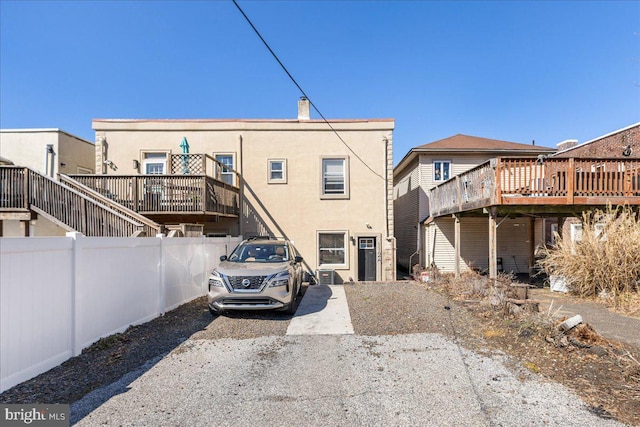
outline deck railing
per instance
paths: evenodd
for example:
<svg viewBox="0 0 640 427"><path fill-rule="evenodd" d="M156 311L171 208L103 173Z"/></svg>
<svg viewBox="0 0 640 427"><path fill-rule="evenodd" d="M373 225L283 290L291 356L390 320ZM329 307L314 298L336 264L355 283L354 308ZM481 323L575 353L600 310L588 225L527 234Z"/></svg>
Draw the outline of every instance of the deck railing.
<svg viewBox="0 0 640 427"><path fill-rule="evenodd" d="M463 173L432 189L430 193L430 216L439 216L491 206L505 205L597 205L630 203L635 204L640 203L640 159L603 159L551 158L496 158Z"/></svg>
<svg viewBox="0 0 640 427"><path fill-rule="evenodd" d="M158 234L163 232L163 226L153 221L138 213L127 208L100 194L88 187L73 179L66 175L60 174L59 177L60 181L82 194L98 201L124 216L134 221L143 225L144 237L154 237Z"/></svg>
<svg viewBox="0 0 640 427"><path fill-rule="evenodd" d="M143 229L143 225L121 214L93 199L61 183L28 168L11 166L1 166L0 171L0 210L7 212L33 210L69 230L77 231L87 236L111 236L122 237L131 236Z"/></svg>
<svg viewBox="0 0 640 427"><path fill-rule="evenodd" d="M70 175L70 177L106 197L136 212L143 214L182 213L205 213L226 216L239 216L239 189L222 181L203 175Z"/></svg>

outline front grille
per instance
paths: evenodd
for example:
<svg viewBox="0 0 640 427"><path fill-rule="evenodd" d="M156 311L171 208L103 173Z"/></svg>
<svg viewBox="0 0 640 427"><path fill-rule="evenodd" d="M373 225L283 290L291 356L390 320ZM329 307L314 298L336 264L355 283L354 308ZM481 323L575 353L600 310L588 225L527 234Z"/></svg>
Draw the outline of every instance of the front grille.
<svg viewBox="0 0 640 427"><path fill-rule="evenodd" d="M228 305L245 306L251 307L250 306L262 305L266 306L270 305L274 305L274 301L270 299L266 298L256 299L229 298L225 298L220 301L223 305L230 304Z"/></svg>
<svg viewBox="0 0 640 427"><path fill-rule="evenodd" d="M266 276L227 276L227 279L232 289L237 290L258 290L261 288ZM243 282L245 279L249 281L248 287L244 285Z"/></svg>

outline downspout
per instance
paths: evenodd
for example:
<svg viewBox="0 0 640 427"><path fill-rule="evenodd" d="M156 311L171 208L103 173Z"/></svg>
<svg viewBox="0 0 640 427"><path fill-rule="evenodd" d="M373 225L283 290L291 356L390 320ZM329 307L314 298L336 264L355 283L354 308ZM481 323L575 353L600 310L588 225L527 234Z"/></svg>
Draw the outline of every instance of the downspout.
<svg viewBox="0 0 640 427"><path fill-rule="evenodd" d="M244 239L244 220L243 216L244 208L244 190L243 167L243 139L242 134L238 135L239 151L239 162L240 176L237 177L239 182L239 210L240 208L239 217L239 233Z"/></svg>

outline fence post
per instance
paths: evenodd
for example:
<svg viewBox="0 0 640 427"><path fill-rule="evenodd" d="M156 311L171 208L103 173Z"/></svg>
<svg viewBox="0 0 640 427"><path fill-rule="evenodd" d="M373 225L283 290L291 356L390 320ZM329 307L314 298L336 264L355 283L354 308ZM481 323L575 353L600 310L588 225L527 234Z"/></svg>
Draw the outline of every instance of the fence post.
<svg viewBox="0 0 640 427"><path fill-rule="evenodd" d="M164 315L166 310L166 296L165 269L163 260L164 248L165 234L160 233L156 234L156 238L160 239L159 250L159 276L158 297L158 312L160 315Z"/></svg>
<svg viewBox="0 0 640 427"><path fill-rule="evenodd" d="M83 234L79 232L67 232L66 236L72 239L71 270L71 329L71 349L73 357L80 355L82 351L82 343L79 342L78 335L77 321L78 303L77 299L78 273L78 242L83 236Z"/></svg>
<svg viewBox="0 0 640 427"><path fill-rule="evenodd" d="M572 156L569 160L567 174L567 204L571 206L574 202L574 196L576 191L575 184L575 168L574 159Z"/></svg>

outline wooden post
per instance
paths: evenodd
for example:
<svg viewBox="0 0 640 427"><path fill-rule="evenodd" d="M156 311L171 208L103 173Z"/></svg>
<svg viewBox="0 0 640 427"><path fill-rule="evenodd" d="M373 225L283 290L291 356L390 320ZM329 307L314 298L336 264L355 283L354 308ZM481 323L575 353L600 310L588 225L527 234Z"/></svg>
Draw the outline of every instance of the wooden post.
<svg viewBox="0 0 640 427"><path fill-rule="evenodd" d="M535 218L530 218L529 243L530 241L529 250L529 276L530 280L534 275L535 273L535 250L536 246L535 237ZM544 230L543 233L544 235Z"/></svg>
<svg viewBox="0 0 640 427"><path fill-rule="evenodd" d="M489 278L493 280L497 280L497 244L496 240L497 234L496 235L497 228L496 221L497 213L495 207L491 207L489 214Z"/></svg>
<svg viewBox="0 0 640 427"><path fill-rule="evenodd" d="M133 175L131 184L132 188L132 201L133 205L132 209L136 212L140 211L139 201L138 184L138 177Z"/></svg>
<svg viewBox="0 0 640 427"><path fill-rule="evenodd" d="M455 214L457 215L453 215L454 219L454 230L455 238L454 236L455 244L455 278L460 278L460 250L461 252L460 245L460 215Z"/></svg>
<svg viewBox="0 0 640 427"><path fill-rule="evenodd" d="M571 206L574 202L574 196L576 191L575 184L575 170L574 157L570 158L569 157L569 161L567 173L567 204ZM559 225L559 231L560 229L560 223Z"/></svg>
<svg viewBox="0 0 640 427"><path fill-rule="evenodd" d="M497 158L496 166L495 171L495 193L496 199L494 203L497 204L502 204L502 187L501 182L502 176L501 178L502 171L501 158Z"/></svg>

